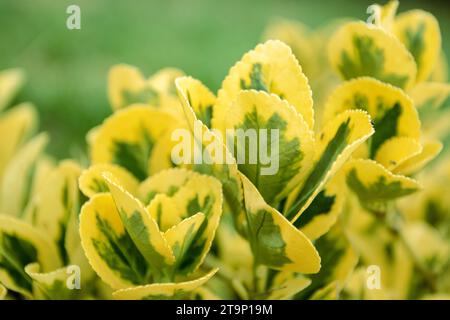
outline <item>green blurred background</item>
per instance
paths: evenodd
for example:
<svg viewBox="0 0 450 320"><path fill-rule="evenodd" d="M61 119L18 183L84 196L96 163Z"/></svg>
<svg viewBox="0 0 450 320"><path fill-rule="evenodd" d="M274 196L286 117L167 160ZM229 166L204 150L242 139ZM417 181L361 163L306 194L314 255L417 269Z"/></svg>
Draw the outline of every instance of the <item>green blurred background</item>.
<svg viewBox="0 0 450 320"><path fill-rule="evenodd" d="M15 67L24 68L28 75L27 84L15 100L20 101L30 101L36 104L40 113L41 129L49 132L51 136L50 153L60 158L81 155L85 150L85 135L88 130L101 122L110 112L106 92L106 80L108 69L116 63L126 63L138 66L147 75L163 67L171 66L179 68L204 82L213 90L217 90L228 70L243 54L257 44L266 25L274 18L283 17L298 20L313 28L319 26L330 19L341 17L367 18L366 9L373 1L329 0L325 1L297 0L226 0L222 1L204 0L129 1L107 0L0 0L0 69ZM400 12L414 8L421 8L434 14L440 23L444 47L450 58L450 1L405 0L400 2ZM81 30L67 30L66 25L66 9L72 3L81 7Z"/></svg>

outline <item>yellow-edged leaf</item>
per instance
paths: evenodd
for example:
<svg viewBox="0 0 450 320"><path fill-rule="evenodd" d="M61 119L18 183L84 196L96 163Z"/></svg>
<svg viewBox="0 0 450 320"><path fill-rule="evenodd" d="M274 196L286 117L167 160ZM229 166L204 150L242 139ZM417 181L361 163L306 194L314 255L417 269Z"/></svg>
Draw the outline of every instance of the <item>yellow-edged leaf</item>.
<svg viewBox="0 0 450 320"><path fill-rule="evenodd" d="M120 290L113 292L113 298L121 300L145 300L184 299L189 298L194 291L203 285L214 276L218 269L214 269L202 277L193 280L177 283L161 283L135 287Z"/></svg>
<svg viewBox="0 0 450 320"><path fill-rule="evenodd" d="M394 33L397 37L406 47L413 56L417 66L417 82L421 82L428 79L439 57L441 50L441 35L439 25L437 19L431 14L422 10L412 10L400 14L396 17L393 30Z"/></svg>
<svg viewBox="0 0 450 320"><path fill-rule="evenodd" d="M234 101L241 90L253 89L275 94L287 100L303 117L310 128L312 129L314 125L314 116L312 94L307 77L303 74L302 69L297 60L288 46L282 42L277 40L269 40L244 55L241 60L234 65L223 82L217 98L217 103L214 109L214 118L218 113L218 119L223 119ZM213 127L223 129L220 125L216 125L213 118Z"/></svg>
<svg viewBox="0 0 450 320"><path fill-rule="evenodd" d="M42 151L47 143L48 139L47 135L43 133L30 140L26 145L25 144L13 158L7 168L1 182L0 199L0 212L14 216L23 216L25 210L24 210L29 200L29 192L32 186L29 178L32 174L37 160Z"/></svg>
<svg viewBox="0 0 450 320"><path fill-rule="evenodd" d="M291 271L306 273L317 273L320 269L320 256L309 239L300 231L293 226L284 216L275 209L266 204L264 200L255 187L244 175L241 175L243 186L246 211L249 229L249 238L256 263L265 265L278 270Z"/></svg>
<svg viewBox="0 0 450 320"><path fill-rule="evenodd" d="M115 113L103 123L94 136L91 147L91 159L93 164L106 163L112 163L123 167L133 174L136 178L142 181L150 175L155 173L152 167L153 158L164 163L157 168L163 167L168 168L172 167L170 151L165 149L165 154L156 154L155 149L162 150L157 145L171 143L169 138L166 134L172 130L177 124L176 118L167 112L151 109L142 105L134 105Z"/></svg>
<svg viewBox="0 0 450 320"><path fill-rule="evenodd" d="M369 76L401 88L409 88L415 83L417 71L416 65L413 57L403 44L392 34L377 26L368 24L361 22L350 22L341 27L330 40L328 51L331 64L343 79L347 80L364 76Z"/></svg>
<svg viewBox="0 0 450 320"><path fill-rule="evenodd" d="M42 269L46 272L52 271L61 266L61 262L59 254L55 245L46 235L36 228L22 221L8 216L0 215L0 282L7 288L13 291L19 292L29 298L32 293L32 282L30 277L26 274L24 269L28 264L37 262L41 265Z"/></svg>
<svg viewBox="0 0 450 320"><path fill-rule="evenodd" d="M80 189L87 197L91 197L95 194L99 193L110 192L107 184L104 180L102 173L109 172L113 174L120 183L127 190L132 194L137 194L138 183L137 179L130 173L122 167L112 164L104 163L106 164L95 164L91 166L87 169L83 171L79 179L79 185Z"/></svg>
<svg viewBox="0 0 450 320"><path fill-rule="evenodd" d="M104 176L114 200L123 224L135 245L147 261L153 268L154 271L164 273L163 269L174 263L174 256L166 240L162 234L156 222L148 212L140 201L130 194L120 186L115 178L110 174L105 173Z"/></svg>
<svg viewBox="0 0 450 320"><path fill-rule="evenodd" d="M312 202L316 196L320 193L325 185L345 163L354 151L374 133L371 123L370 118L367 113L359 110L349 110L339 114L333 119L327 123L317 141L313 167L304 182L289 195L283 211L284 215L291 221L295 223Z"/></svg>

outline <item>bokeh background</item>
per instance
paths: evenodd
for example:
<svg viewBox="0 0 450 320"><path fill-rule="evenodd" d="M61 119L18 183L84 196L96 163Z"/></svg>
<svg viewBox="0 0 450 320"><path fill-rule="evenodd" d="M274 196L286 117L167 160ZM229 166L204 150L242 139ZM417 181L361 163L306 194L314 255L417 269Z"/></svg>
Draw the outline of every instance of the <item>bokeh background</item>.
<svg viewBox="0 0 450 320"><path fill-rule="evenodd" d="M255 46L261 39L262 32L269 22L278 17L298 20L313 28L317 27L334 18L347 17L367 19L366 7L376 1L348 0L323 0L319 1L303 0L155 0L149 1L125 0L0 0L0 68L21 67L27 72L28 78L25 88L18 94L17 101L30 101L37 105L41 118L40 130L48 131L51 136L50 153L59 158L78 156L86 152L85 135L88 130L99 123L111 113L106 94L106 81L109 68L116 63L126 63L138 66L147 75L167 66L180 68L188 74L203 81L214 91L218 89L229 68L247 51ZM434 14L440 22L444 48L450 58L450 1L404 0L400 3L400 12L414 8L421 8ZM66 25L66 9L72 3L81 7L81 30L67 30Z"/></svg>

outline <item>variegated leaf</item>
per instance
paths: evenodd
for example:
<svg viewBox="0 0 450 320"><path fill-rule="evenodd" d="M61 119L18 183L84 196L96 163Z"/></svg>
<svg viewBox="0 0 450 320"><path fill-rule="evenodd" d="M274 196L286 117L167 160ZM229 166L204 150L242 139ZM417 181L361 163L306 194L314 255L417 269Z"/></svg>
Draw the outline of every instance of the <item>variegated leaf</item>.
<svg viewBox="0 0 450 320"><path fill-rule="evenodd" d="M199 278L188 281L176 283L161 283L142 286L133 287L116 291L113 294L113 298L121 300L162 300L175 299L177 300L190 298L192 294L195 290L203 285L214 276L218 269L213 269L213 270Z"/></svg>
<svg viewBox="0 0 450 320"><path fill-rule="evenodd" d="M112 163L123 167L130 172L141 181L154 173L156 168L171 168L172 164L169 150L157 146L170 143L170 139L167 135L177 123L176 118L167 112L151 109L142 105L134 105L115 113L103 123L94 136L91 147L91 159L93 164L106 163ZM155 150L165 150L163 154L155 152Z"/></svg>
<svg viewBox="0 0 450 320"><path fill-rule="evenodd" d="M107 184L104 180L102 173L109 172L113 174L120 183L127 190L132 194L136 194L139 183L135 177L122 167L112 164L107 163L103 164L96 164L91 166L87 169L83 171L79 179L79 188L87 197L91 197L95 194L99 193L110 192Z"/></svg>
<svg viewBox="0 0 450 320"><path fill-rule="evenodd" d="M271 268L284 271L291 271L305 273L317 273L320 269L320 256L309 239L300 231L293 226L284 216L275 209L265 203L263 198L253 184L245 176L241 174L244 192L244 196L248 223L249 232L248 236L256 264L263 264Z"/></svg>
<svg viewBox="0 0 450 320"><path fill-rule="evenodd" d="M78 289L69 287L68 284L70 281L70 267L65 267L49 272L42 272L39 263L31 263L25 267L26 274L33 280L34 296L35 299L52 300L69 300L80 299L82 296L82 288Z"/></svg>
<svg viewBox="0 0 450 320"><path fill-rule="evenodd" d="M348 162L345 166L345 180L348 186L357 196L362 206L372 211L385 211L386 203L390 201L413 193L420 189L420 185L415 180L399 175L394 175L382 166L374 161L366 159L360 159Z"/></svg>
<svg viewBox="0 0 450 320"><path fill-rule="evenodd" d="M313 241L328 232L335 223L343 208L344 202L344 193L338 182L333 180L326 184L322 191L320 191L311 203L302 214L300 218L295 221L294 225L310 239Z"/></svg>
<svg viewBox="0 0 450 320"><path fill-rule="evenodd" d="M61 266L61 261L56 247L52 241L44 233L28 224L15 218L0 215L0 281L6 287L27 297L31 297L32 293L32 280L24 269L28 264L38 262L46 273Z"/></svg>
<svg viewBox="0 0 450 320"><path fill-rule="evenodd" d="M124 227L135 245L151 267L156 277L166 277L167 275L165 270L168 266L172 265L175 259L171 250L166 240L162 234L156 222L148 212L140 201L135 198L120 186L115 178L110 174L103 174L112 195Z"/></svg>
<svg viewBox="0 0 450 320"><path fill-rule="evenodd" d="M419 155L423 151L423 147L416 139L408 137L402 137L397 136L388 139L380 146L376 153L374 160L381 164L390 171L392 171L399 166L400 166L408 160Z"/></svg>
<svg viewBox="0 0 450 320"><path fill-rule="evenodd" d="M367 111L373 120L375 132L370 140L366 151L361 150L360 156L373 158L377 157L379 148L389 139L400 136L403 137L409 137L418 140L420 137L420 121L416 110L412 101L403 91L388 84L383 83L375 79L365 77L346 82L340 86L330 95L325 114L327 114L329 119L343 111L349 109L362 109ZM398 156L393 154L391 158L389 154L383 154L385 162L394 162ZM413 153L418 151L413 149Z"/></svg>
<svg viewBox="0 0 450 320"><path fill-rule="evenodd" d="M337 31L330 41L329 46L329 58L332 65L342 78L347 80L364 76L369 76L401 88L409 88L415 83L417 71L416 65L413 57L403 44L393 35L382 28L374 25L369 25L362 22L352 22L346 24Z"/></svg>
<svg viewBox="0 0 450 320"><path fill-rule="evenodd" d="M118 210L111 195L106 193L93 195L89 201L85 203L81 210L80 223L80 235L83 248L91 266L104 282L115 289L126 288L137 285L151 282L153 270L140 252L122 223Z"/></svg>
<svg viewBox="0 0 450 320"><path fill-rule="evenodd" d="M272 282L271 288L269 290L267 298L269 300L286 300L290 299L298 293L303 290L311 284L311 280L303 276L300 276L292 272L278 272Z"/></svg>
<svg viewBox="0 0 450 320"><path fill-rule="evenodd" d="M175 257L175 271L187 261L193 258L188 256L197 253L191 249L195 249L195 242L200 235L198 234L202 231L201 228L205 220L205 215L200 212L183 220L163 233Z"/></svg>
<svg viewBox="0 0 450 320"><path fill-rule="evenodd" d="M310 171L314 155L314 136L308 125L289 103L275 95L253 90L243 90L236 97L235 103L227 109L224 118L215 117L216 123L220 121L226 130L221 133L227 140L228 149L232 152L237 160L239 170L253 183L268 204L272 206L297 185L306 175Z"/></svg>
<svg viewBox="0 0 450 320"><path fill-rule="evenodd" d="M311 285L297 295L297 298L308 299L315 299L319 298L337 299L346 282L356 266L358 262L358 256L347 239L345 235L339 227L334 227L328 234L318 239L315 243L317 249L321 257L322 267L319 273L310 276L311 281Z"/></svg>
<svg viewBox="0 0 450 320"><path fill-rule="evenodd" d="M215 119L213 119L213 127L223 129L221 119L225 118L228 109L232 104L241 90L247 90L252 89L269 93L273 93L286 100L302 115L311 130L314 125L314 116L312 94L307 78L303 73L300 65L289 47L281 41L274 40L270 40L262 44L258 45L255 49L250 51L243 56L241 60L234 65L223 82L218 94L217 103L214 109L214 118L218 114L219 124L215 124Z"/></svg>
<svg viewBox="0 0 450 320"><path fill-rule="evenodd" d="M110 71L108 81L108 93L110 102L112 106L113 110L119 110L133 104L143 104L157 108L161 107L169 111L180 111L177 100L175 99L176 95L174 87L174 79L184 74L180 71L175 69L165 69L161 70L147 80L146 80L137 68L127 65L116 65Z"/></svg>
<svg viewBox="0 0 450 320"><path fill-rule="evenodd" d="M190 163L193 163L192 169L200 173L213 176L221 182L225 201L224 206L224 211L232 213L234 218L237 229L242 233L246 232L245 216L243 210L243 195L241 183L238 173L238 168L235 160L232 155L228 150L220 136L213 130L211 130L199 120L185 93L182 80L178 78L175 82L182 105L188 127L191 133L189 144L192 148ZM202 155L202 161L196 161L196 151ZM212 146L219 148L217 153L208 146ZM206 142L203 138L206 137Z"/></svg>
<svg viewBox="0 0 450 320"><path fill-rule="evenodd" d="M202 263L210 249L222 214L222 190L220 182L216 179L212 177L196 173L171 197L181 213L183 219L190 217L200 212L205 216L204 220L195 235L191 242L189 250L189 255L186 255L183 260L177 262L176 271L181 274L188 274L196 270ZM181 220L180 224L184 223Z"/></svg>
<svg viewBox="0 0 450 320"><path fill-rule="evenodd" d="M205 125L209 128L211 128L211 123L213 116L213 107L216 102L216 98L214 94L205 86L198 80L194 79L190 77L183 77L176 80L176 84L182 103L187 104L191 107L195 114L197 119L201 121ZM187 121L192 124L194 121L192 118ZM190 116L190 113L185 113L186 118Z"/></svg>
<svg viewBox="0 0 450 320"><path fill-rule="evenodd" d="M431 161L437 157L441 151L443 147L442 143L438 141L432 140L427 140L423 143L423 147L420 153L417 154L403 162L392 171L397 174L407 175L411 175L417 172L421 169Z"/></svg>
<svg viewBox="0 0 450 320"><path fill-rule="evenodd" d="M393 29L394 33L397 37L406 47L413 56L417 66L417 82L421 82L428 79L437 61L441 51L441 35L438 22L435 17L431 14L422 10L412 10L400 14L396 17Z"/></svg>
<svg viewBox="0 0 450 320"><path fill-rule="evenodd" d="M139 185L137 194L139 199L146 204L150 204L151 200L158 194L164 194L170 197L178 191L180 187L184 185L195 173L192 171L181 168L174 168L158 172L158 173L148 178Z"/></svg>
<svg viewBox="0 0 450 320"><path fill-rule="evenodd" d="M64 160L46 176L46 183L44 187L37 191L36 198L27 212L26 219L35 226L44 231L57 245L64 264L69 263L70 259L68 249L66 246L66 236L69 231L69 220L77 218L80 207L80 203L78 185L78 181L81 171L81 167L75 162L71 160ZM78 228L77 225L70 226L76 230L71 230L76 232Z"/></svg>
<svg viewBox="0 0 450 320"><path fill-rule="evenodd" d="M304 182L289 195L283 211L284 215L290 220L295 223L300 216L312 202L316 196L320 193L325 185L335 174L342 166L356 149L370 137L374 132L371 123L370 118L367 113L357 110L350 110L341 113L332 120L324 127L317 143L313 167Z"/></svg>
<svg viewBox="0 0 450 320"><path fill-rule="evenodd" d="M32 186L31 180L37 159L43 150L48 140L47 134L42 133L31 140L25 145L20 150L12 159L8 166L0 186L0 212L14 216L23 216L29 197Z"/></svg>

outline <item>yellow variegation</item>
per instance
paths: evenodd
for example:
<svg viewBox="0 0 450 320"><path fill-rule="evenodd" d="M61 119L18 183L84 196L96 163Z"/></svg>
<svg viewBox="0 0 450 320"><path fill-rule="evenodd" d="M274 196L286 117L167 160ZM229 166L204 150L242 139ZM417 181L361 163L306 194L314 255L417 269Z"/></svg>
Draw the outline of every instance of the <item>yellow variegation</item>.
<svg viewBox="0 0 450 320"><path fill-rule="evenodd" d="M417 68L413 57L404 45L392 34L382 28L375 25L369 25L362 22L350 22L341 27L330 40L328 51L331 64L343 79L347 80L364 76L369 76L401 88L409 88L415 83L417 71Z"/></svg>
<svg viewBox="0 0 450 320"><path fill-rule="evenodd" d="M281 41L269 40L266 43L259 45L253 50L245 54L240 61L231 68L229 73L223 82L218 94L216 106L214 108L214 117L220 120L218 125L213 118L213 127L223 129L220 122L226 115L228 109L233 103L241 90L252 89L275 94L287 100L303 117L310 128L314 127L314 118L312 94L308 81L301 68L297 60L292 53L291 49Z"/></svg>
<svg viewBox="0 0 450 320"><path fill-rule="evenodd" d="M80 290L74 287L70 287L69 285L76 285L70 280L71 272L70 266L58 269L57 270L45 273L41 272L41 266L37 263L33 263L26 266L24 270L30 277L33 281L34 295L34 299L66 300L77 299L81 294Z"/></svg>
<svg viewBox="0 0 450 320"><path fill-rule="evenodd" d="M192 293L206 283L219 269L214 269L202 277L189 281L177 283L169 283L153 284L126 289L119 290L113 293L113 298L121 300L149 300L184 299L189 298Z"/></svg>
<svg viewBox="0 0 450 320"><path fill-rule="evenodd" d="M230 150L237 160L239 170L246 175L259 190L267 203L274 204L284 195L301 181L310 170L314 155L314 135L303 118L286 100L282 100L277 96L253 90L239 92L233 105L227 108L223 118L214 117L215 124L221 123L219 127L233 130L231 137L227 137L229 131L222 131L222 136L226 137L228 145L230 138L234 144L234 150ZM266 130L266 141L263 146L253 144L262 141L260 129ZM277 163L263 163L260 155L265 153L270 160L277 159ZM252 162L251 157L259 157ZM239 129L244 139L240 138ZM250 135L247 142L246 135ZM255 137L250 136L255 132ZM278 145L276 149L274 142Z"/></svg>
<svg viewBox="0 0 450 320"><path fill-rule="evenodd" d="M113 288L140 292L139 286L149 286L153 283L171 282L175 280L184 280L179 276L190 274L195 271L203 261L211 246L220 219L222 208L221 185L216 179L183 169L172 169L159 173L142 183L139 189L149 203L147 207L123 188L110 172L102 173L110 193L95 194L82 208L80 229L83 247L91 265L101 278ZM180 182L176 180L178 174L185 174L185 181ZM165 186L160 184L159 181L166 181ZM172 179L169 184L166 179ZM180 285L178 281L174 285Z"/></svg>
<svg viewBox="0 0 450 320"><path fill-rule="evenodd" d="M320 256L309 239L300 231L293 226L280 212L265 203L263 198L253 184L243 175L241 175L243 185L250 242L256 263L265 265L278 270L292 271L304 273L315 273L319 271L320 267Z"/></svg>
<svg viewBox="0 0 450 320"><path fill-rule="evenodd" d="M406 47L413 56L417 66L417 82L421 82L428 79L437 61L441 51L441 36L438 22L435 17L431 14L422 10L411 10L398 15L395 19L393 31L396 36Z"/></svg>
<svg viewBox="0 0 450 320"><path fill-rule="evenodd" d="M133 104L144 104L156 108L163 108L170 112L179 113L179 102L175 99L176 95L174 84L174 79L184 74L179 70L170 68L160 70L148 79L145 79L139 70L132 66L120 64L111 68L108 79L108 94L110 102L114 111L127 107Z"/></svg>
<svg viewBox="0 0 450 320"><path fill-rule="evenodd" d="M91 197L98 193L109 192L109 188L102 175L105 172L109 172L113 174L128 191L132 194L136 194L139 183L135 177L129 172L120 166L108 163L103 164L98 164L90 166L89 168L83 171L79 179L79 188L87 197Z"/></svg>
<svg viewBox="0 0 450 320"><path fill-rule="evenodd" d="M24 215L25 208L29 199L28 198L31 187L30 178L32 175L35 163L48 141L47 135L43 133L30 140L14 157L10 163L1 182L0 199L0 211L10 215L19 217Z"/></svg>
<svg viewBox="0 0 450 320"><path fill-rule="evenodd" d="M31 280L24 270L27 265L35 262L39 263L44 271L47 272L54 270L61 265L60 257L56 247L49 237L39 230L17 219L8 216L0 215L0 280L3 285L9 289L24 295L26 297L31 297L33 294L33 286Z"/></svg>
<svg viewBox="0 0 450 320"><path fill-rule="evenodd" d="M306 179L302 182L301 186L296 188L288 197L286 205L284 209L284 213L289 219L295 223L316 197L325 185L344 164L353 152L374 133L368 114L359 110L350 110L341 113L337 116L324 127L317 142L313 167Z"/></svg>
<svg viewBox="0 0 450 320"><path fill-rule="evenodd" d="M370 210L384 212L386 204L386 202L414 193L422 187L415 180L399 175L394 175L382 166L374 161L366 159L360 159L348 162L345 166L344 170L345 180L350 189L357 195L361 204Z"/></svg>
<svg viewBox="0 0 450 320"><path fill-rule="evenodd" d="M139 251L150 265L155 273L173 263L175 259L165 238L160 231L157 223L147 211L140 201L127 192L122 187L112 175L109 173L104 175L120 216L122 222L127 232Z"/></svg>
<svg viewBox="0 0 450 320"><path fill-rule="evenodd" d="M112 163L123 167L133 174L137 179L141 181L159 169L164 168L169 168L172 166L170 154L170 150L163 149L165 153L158 153L154 151L162 149L158 146L170 143L170 137L166 135L177 125L177 121L175 117L169 113L158 110L154 110L142 105L134 105L117 112L107 119L97 131L93 139L91 147L91 159L93 164Z"/></svg>

